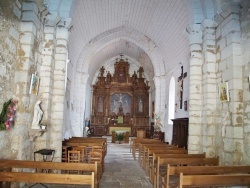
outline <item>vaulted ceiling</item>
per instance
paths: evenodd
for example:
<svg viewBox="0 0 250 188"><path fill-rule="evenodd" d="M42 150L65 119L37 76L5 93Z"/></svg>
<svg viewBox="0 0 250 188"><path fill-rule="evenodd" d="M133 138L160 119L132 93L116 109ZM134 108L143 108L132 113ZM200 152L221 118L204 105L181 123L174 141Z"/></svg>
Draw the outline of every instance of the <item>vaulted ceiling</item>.
<svg viewBox="0 0 250 188"><path fill-rule="evenodd" d="M89 74L89 80L92 81L96 73L102 65L108 62L114 62L114 59L119 58L122 53L129 62L144 67L146 76L151 80L156 76L161 76L166 75L169 71L174 69L178 63L188 60L189 54L189 44L186 29L189 24L195 23L199 23L205 18L213 18L215 13L214 2L221 2L213 0L118 0L45 0L51 11L57 7L57 11L63 19L71 16L72 22L68 46L69 52L69 57L75 70Z"/></svg>

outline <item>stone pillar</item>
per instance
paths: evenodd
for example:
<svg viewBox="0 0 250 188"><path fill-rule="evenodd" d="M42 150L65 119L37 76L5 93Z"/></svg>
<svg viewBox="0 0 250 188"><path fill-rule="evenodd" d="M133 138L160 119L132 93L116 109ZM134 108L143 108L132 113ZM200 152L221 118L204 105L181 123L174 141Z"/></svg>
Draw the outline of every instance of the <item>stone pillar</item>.
<svg viewBox="0 0 250 188"><path fill-rule="evenodd" d="M250 5L248 0L242 0L241 3L242 8L241 11L241 16L240 18L242 34L241 32L242 39L241 41L243 68L243 82L244 80L243 89L243 98L244 104L243 108L244 112L244 133L243 131L244 138L244 142L243 140L244 145L243 164L249 164L250 162L250 152L249 147L250 149L250 123L249 119L250 115L250 94L249 96L250 88L250 82L249 78L250 74L250 28Z"/></svg>
<svg viewBox="0 0 250 188"><path fill-rule="evenodd" d="M203 149L201 150L206 151L207 157L215 157L217 154L215 141L216 137L216 133L218 125L217 118L218 114L216 111L216 107L218 95L217 89L218 87L217 80L217 76L218 68L216 60L216 49L215 30L218 24L215 21L206 19L202 22L203 30L203 55L204 59L203 68L202 90L203 95L202 106L202 124L201 122L202 130L202 145Z"/></svg>
<svg viewBox="0 0 250 188"><path fill-rule="evenodd" d="M46 24L44 30L44 37L43 46L42 57L40 74L41 74L40 88L39 89L42 94L42 105L44 114L43 115L43 120L47 120L50 124L51 114L51 107L53 87L54 76L55 62L56 32L56 29L58 21L58 19L55 20L54 17L47 16L46 20ZM51 128L48 124L48 128Z"/></svg>
<svg viewBox="0 0 250 188"><path fill-rule="evenodd" d="M196 24L188 26L187 30L189 34L190 52L191 52L190 63L190 78L189 101L189 129L188 146L189 152L194 153L200 153L201 151L201 145L200 147L201 139L201 122L202 100L202 66L203 62L202 55L202 36L201 25L199 24Z"/></svg>
<svg viewBox="0 0 250 188"><path fill-rule="evenodd" d="M156 112L157 116L160 116L161 122L163 126L165 122L164 118L165 118L165 97L166 89L165 79L164 77L156 76L158 77L154 77L155 87L155 114ZM164 129L161 130L164 131Z"/></svg>
<svg viewBox="0 0 250 188"><path fill-rule="evenodd" d="M56 36L55 57L54 76L54 85L52 86L53 92L51 107L51 125L49 133L50 133L50 148L53 148L57 150L55 154L55 161L59 161L61 160L62 142L62 132L64 108L65 94L65 74L67 58L68 54L67 47L69 31L68 32L71 22L69 21L62 21L57 25Z"/></svg>
<svg viewBox="0 0 250 188"><path fill-rule="evenodd" d="M89 77L89 74L84 73L80 72L75 72L74 78L74 82L75 88L73 92L74 92L73 103L73 109L71 117L71 121L72 125L73 136L83 136L84 119L84 115L85 107L87 81Z"/></svg>
<svg viewBox="0 0 250 188"><path fill-rule="evenodd" d="M13 152L12 158L16 159L33 160L33 147L32 142L29 142L30 138L31 124L33 117L34 104L40 98L40 94L36 95L29 94L29 91L31 79L31 74L37 73L40 78L39 70L40 72L41 50L42 46L40 42L42 37L44 12L46 9L42 4L32 1L22 2L22 9L20 27L20 32L21 32L19 44L17 47L17 54L18 58L16 63L15 74L15 83L16 89L15 94L18 101L18 108L15 120L15 126L14 131L12 136L11 134L12 154Z"/></svg>
<svg viewBox="0 0 250 188"><path fill-rule="evenodd" d="M221 8L222 12L220 16L223 18L220 23L219 28L216 33L216 37L219 42L218 48L220 53L220 59L219 70L221 73L221 81L227 81L229 86L229 102L220 103L220 110L223 118L221 118L221 124L222 134L221 132L223 151L224 155L223 162L226 164L241 164L243 155L243 90L243 79L241 47L241 30L239 17L240 13L240 7L238 3L233 3Z"/></svg>

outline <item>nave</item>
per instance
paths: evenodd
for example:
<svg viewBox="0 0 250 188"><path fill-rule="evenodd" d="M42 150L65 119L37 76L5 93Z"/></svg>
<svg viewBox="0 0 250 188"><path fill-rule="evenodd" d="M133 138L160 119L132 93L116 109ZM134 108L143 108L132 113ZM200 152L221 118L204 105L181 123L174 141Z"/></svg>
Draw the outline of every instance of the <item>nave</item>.
<svg viewBox="0 0 250 188"><path fill-rule="evenodd" d="M139 165L138 161L134 159L130 151L130 147L129 143L123 143L119 144L115 143L111 143L111 138L107 135L107 154L105 158L104 167L104 172L102 176L100 181L99 188L151 188L154 186L150 182L148 177ZM63 185L56 185L52 186L50 185L47 187L60 188L67 188L72 187L79 188L83 186L69 185L61 186ZM45 188L41 185L37 185L32 188ZM89 186L84 186L86 188Z"/></svg>
<svg viewBox="0 0 250 188"><path fill-rule="evenodd" d="M132 153L130 153L129 144L127 143L123 143L121 144L111 143L108 138L108 149L107 154L105 158L105 170L100 182L100 188L151 188L154 186L150 182L148 177L139 165L138 161L133 159Z"/></svg>

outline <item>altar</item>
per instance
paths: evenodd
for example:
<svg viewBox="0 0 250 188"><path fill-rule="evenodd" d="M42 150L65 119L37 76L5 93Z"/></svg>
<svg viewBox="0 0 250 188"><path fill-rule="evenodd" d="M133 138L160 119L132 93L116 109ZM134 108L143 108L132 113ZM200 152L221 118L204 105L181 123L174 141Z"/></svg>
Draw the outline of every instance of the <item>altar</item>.
<svg viewBox="0 0 250 188"><path fill-rule="evenodd" d="M121 133L124 132L122 133L129 132L131 135L131 127L129 126L124 127L122 126L109 126L109 133L111 136L112 132L115 132L113 131Z"/></svg>
<svg viewBox="0 0 250 188"><path fill-rule="evenodd" d="M134 71L134 73L132 76L129 74L130 64L121 58L118 62L118 59L114 65L114 71L106 71L104 67L101 67L99 75L96 82L93 86L92 108L91 121L90 127L92 131L94 136L112 135L112 131L123 131L128 132L132 136L136 136L137 130L141 129L146 131L150 129L149 104L149 89L148 82L142 77L143 69L141 66L138 71ZM104 75L105 71L108 75ZM138 77L136 72L140 75Z"/></svg>

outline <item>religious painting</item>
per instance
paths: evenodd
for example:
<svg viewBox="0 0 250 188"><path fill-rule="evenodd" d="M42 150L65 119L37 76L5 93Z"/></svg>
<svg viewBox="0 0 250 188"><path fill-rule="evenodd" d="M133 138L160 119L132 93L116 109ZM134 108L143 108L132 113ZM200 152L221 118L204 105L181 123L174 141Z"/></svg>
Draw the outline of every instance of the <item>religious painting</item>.
<svg viewBox="0 0 250 188"><path fill-rule="evenodd" d="M110 100L110 113L113 113L118 114L119 110L120 107L120 109L122 108L124 114L129 113L131 113L131 106L132 98L129 94L125 93L115 93L111 95Z"/></svg>
<svg viewBox="0 0 250 188"><path fill-rule="evenodd" d="M228 86L228 82L224 82L220 84L219 85L219 97L221 102L224 102L229 101L229 95Z"/></svg>
<svg viewBox="0 0 250 188"><path fill-rule="evenodd" d="M39 81L39 77L37 75L33 74L32 73L30 88L29 94L32 94L37 95L38 93Z"/></svg>
<svg viewBox="0 0 250 188"><path fill-rule="evenodd" d="M143 111L143 98L141 97L139 97L138 102L138 112L142 113Z"/></svg>
<svg viewBox="0 0 250 188"><path fill-rule="evenodd" d="M103 112L103 96L99 96L98 99L98 106L97 104L98 109L97 107L98 112Z"/></svg>
<svg viewBox="0 0 250 188"><path fill-rule="evenodd" d="M188 107L188 102L186 101L184 101L184 111L187 111Z"/></svg>

